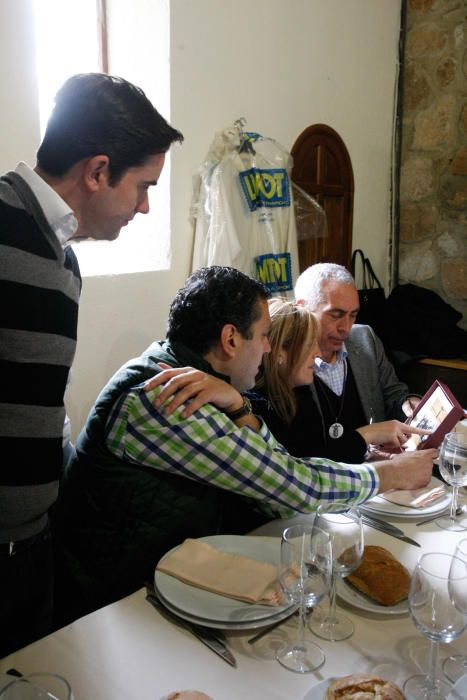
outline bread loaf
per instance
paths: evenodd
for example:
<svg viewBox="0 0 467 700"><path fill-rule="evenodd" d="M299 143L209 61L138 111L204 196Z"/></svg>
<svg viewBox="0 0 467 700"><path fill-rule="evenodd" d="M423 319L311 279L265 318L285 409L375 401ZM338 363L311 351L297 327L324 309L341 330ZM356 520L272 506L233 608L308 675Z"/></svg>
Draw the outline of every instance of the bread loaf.
<svg viewBox="0 0 467 700"><path fill-rule="evenodd" d="M368 674L353 674L336 680L329 686L324 700L405 700L405 697L399 687L390 681Z"/></svg>
<svg viewBox="0 0 467 700"><path fill-rule="evenodd" d="M363 593L380 604L385 606L394 605L408 597L410 583L410 575L406 568L385 548L377 546L367 545L364 549L363 559L360 565L346 580L359 591Z"/></svg>

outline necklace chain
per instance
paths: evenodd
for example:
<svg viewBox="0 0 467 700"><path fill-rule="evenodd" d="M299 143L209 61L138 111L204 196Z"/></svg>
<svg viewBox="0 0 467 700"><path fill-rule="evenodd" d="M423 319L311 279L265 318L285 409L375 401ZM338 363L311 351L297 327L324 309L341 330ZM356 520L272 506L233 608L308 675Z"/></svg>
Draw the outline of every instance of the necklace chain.
<svg viewBox="0 0 467 700"><path fill-rule="evenodd" d="M342 390L340 397L338 409L333 423L329 427L328 433L332 439L336 439L340 438L344 432L344 428L339 421L343 408L345 399L347 372L347 363L344 359L344 374ZM332 390L321 380L323 387L321 388L321 392L330 410L332 416L334 413L333 407L327 393L327 389ZM319 387L319 381L317 385Z"/></svg>

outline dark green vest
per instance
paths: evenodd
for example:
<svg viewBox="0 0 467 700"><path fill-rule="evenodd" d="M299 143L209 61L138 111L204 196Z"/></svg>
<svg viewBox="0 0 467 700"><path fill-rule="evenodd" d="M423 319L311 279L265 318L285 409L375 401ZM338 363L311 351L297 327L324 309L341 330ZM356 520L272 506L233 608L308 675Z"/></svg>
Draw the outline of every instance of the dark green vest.
<svg viewBox="0 0 467 700"><path fill-rule="evenodd" d="M264 522L267 518L255 510L253 501L206 484L151 468L140 467L114 456L107 448L105 442L105 427L109 411L125 391L160 372L157 362L163 361L174 366L191 365L212 373L212 368L200 358L178 344L174 349L167 343L153 343L139 358L131 360L114 375L99 396L77 441L76 456L68 467L62 483L56 512L52 522L55 536L57 561L56 624L62 624L137 590L147 580L152 580L155 565L161 555L188 537L199 537L221 533L242 534Z"/></svg>

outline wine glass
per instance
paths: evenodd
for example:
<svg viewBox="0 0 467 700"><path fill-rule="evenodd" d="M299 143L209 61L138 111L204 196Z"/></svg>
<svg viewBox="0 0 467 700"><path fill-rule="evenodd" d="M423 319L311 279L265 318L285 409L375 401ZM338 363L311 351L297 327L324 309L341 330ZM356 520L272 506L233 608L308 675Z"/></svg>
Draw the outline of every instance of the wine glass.
<svg viewBox="0 0 467 700"><path fill-rule="evenodd" d="M328 534L310 525L295 525L284 530L281 541L281 551L279 569L279 581L282 589L290 600L299 604L299 619L296 641L277 652L276 657L282 666L294 672L305 673L313 671L324 663L325 657L320 647L312 642L305 640L305 619L307 607L316 604L329 590L332 571L332 554L331 541Z"/></svg>
<svg viewBox="0 0 467 700"><path fill-rule="evenodd" d="M450 515L436 520L436 524L441 528L458 532L467 530L467 520L462 516L456 516L458 493L459 487L467 485L467 435L460 432L452 432L446 434L440 449L439 464L440 472L444 480L452 486L452 494Z"/></svg>
<svg viewBox="0 0 467 700"><path fill-rule="evenodd" d="M467 594L467 568L462 560L447 553L426 553L420 557L411 579L409 594L409 609L412 620L419 631L431 640L429 670L427 675L414 675L405 682L404 690L411 700L445 700L450 690L449 684L436 678L436 668L439 642L448 643L459 637L467 626L467 616L460 607ZM458 568L457 563L462 564Z"/></svg>
<svg viewBox="0 0 467 700"><path fill-rule="evenodd" d="M447 678L453 683L454 683L465 674L467 674L467 655L451 655L444 660L442 668ZM458 542L454 553L455 557L461 560L467 565L467 537ZM467 601L464 601L464 611L467 615ZM453 573L458 566L456 561L455 562L455 566L452 566Z"/></svg>
<svg viewBox="0 0 467 700"><path fill-rule="evenodd" d="M70 685L67 680L63 677L54 673L32 673L27 675L15 678L0 690L0 700L73 700L73 696Z"/></svg>
<svg viewBox="0 0 467 700"><path fill-rule="evenodd" d="M354 625L348 617L342 615L336 616L336 585L338 577L345 577L354 571L361 562L364 547L362 522L359 511L345 504L330 504L319 506L316 513L314 522L315 526L328 533L331 538L333 553L332 581L330 595L330 604L328 612L323 619L314 615L311 618L309 625L312 632L321 638L331 641L341 641L351 636L354 631Z"/></svg>

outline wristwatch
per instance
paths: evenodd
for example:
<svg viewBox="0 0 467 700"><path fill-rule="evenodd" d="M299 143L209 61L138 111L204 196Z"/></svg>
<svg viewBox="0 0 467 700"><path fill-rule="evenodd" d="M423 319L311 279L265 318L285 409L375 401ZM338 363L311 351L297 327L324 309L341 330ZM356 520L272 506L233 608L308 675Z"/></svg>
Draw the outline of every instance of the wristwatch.
<svg viewBox="0 0 467 700"><path fill-rule="evenodd" d="M230 412L224 412L230 419L234 421L240 418L253 412L251 402L247 397L243 396L243 403L242 407L234 411Z"/></svg>

